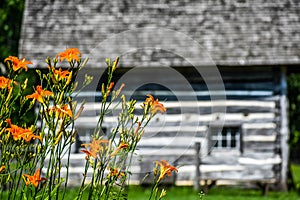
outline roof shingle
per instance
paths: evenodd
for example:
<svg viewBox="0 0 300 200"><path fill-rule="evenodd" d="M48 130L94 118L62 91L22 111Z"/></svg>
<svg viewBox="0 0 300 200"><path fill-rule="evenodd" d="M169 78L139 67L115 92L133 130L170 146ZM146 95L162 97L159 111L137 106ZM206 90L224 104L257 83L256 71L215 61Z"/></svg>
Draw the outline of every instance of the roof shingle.
<svg viewBox="0 0 300 200"><path fill-rule="evenodd" d="M27 0L24 15L20 48L20 54L38 64L48 56L52 56L68 47L78 47L85 56L97 55L97 59L90 62L89 66L100 67L98 62L104 63L104 57L115 57L118 53L122 53L123 59L122 66L184 66L189 64L182 56L187 54L194 58L200 56L202 64L208 64L210 60L207 55L218 65L254 65L300 64L300 2L289 0L263 1L231 0L209 1L186 0L182 1L154 0L143 1L123 0L112 0L107 2L95 0L83 1L67 1ZM201 48L197 49L189 44L187 38L198 42ZM168 49L161 49L160 42L168 45ZM132 35L124 37L124 31ZM179 36L174 32L180 32ZM204 56L203 51L208 52ZM183 35L187 37L178 38Z"/></svg>

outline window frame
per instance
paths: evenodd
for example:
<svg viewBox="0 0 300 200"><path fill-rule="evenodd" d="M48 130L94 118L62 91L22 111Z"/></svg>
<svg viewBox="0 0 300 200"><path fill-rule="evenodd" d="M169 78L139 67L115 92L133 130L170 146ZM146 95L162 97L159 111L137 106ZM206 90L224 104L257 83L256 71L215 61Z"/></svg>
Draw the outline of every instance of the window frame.
<svg viewBox="0 0 300 200"><path fill-rule="evenodd" d="M209 149L208 150L209 154L211 154L213 150L213 152L229 152L227 151L233 152L235 151L241 153L242 155L243 151L243 136L242 125L240 124L224 124L223 126L219 125L212 125L209 127L208 142L209 143L208 148L211 148ZM238 130L234 132L239 132L238 139L239 140L235 139L236 143L236 147L231 148L227 147L223 147L221 146L216 148L215 145L216 145L218 141L217 140L214 140L213 137L219 137L219 135L213 133L217 131L218 133L223 132L224 128L232 129L236 129ZM222 141L223 137L221 140L218 140L221 141ZM232 141L232 136L231 139Z"/></svg>

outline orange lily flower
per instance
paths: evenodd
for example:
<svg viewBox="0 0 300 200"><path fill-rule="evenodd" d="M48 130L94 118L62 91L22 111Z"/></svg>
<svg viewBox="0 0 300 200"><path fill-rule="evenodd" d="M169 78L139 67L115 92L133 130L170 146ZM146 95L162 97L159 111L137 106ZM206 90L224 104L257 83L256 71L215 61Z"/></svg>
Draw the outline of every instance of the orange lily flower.
<svg viewBox="0 0 300 200"><path fill-rule="evenodd" d="M68 78L70 74L71 73L67 70L62 70L62 68L59 68L58 70L51 66L52 67L49 67L53 72L56 77L58 77L59 81L60 80L64 78Z"/></svg>
<svg viewBox="0 0 300 200"><path fill-rule="evenodd" d="M120 172L118 169L114 168L112 168L108 167L109 172L110 171L108 175L108 177L118 177L118 178L126 176L125 175L125 173L124 172Z"/></svg>
<svg viewBox="0 0 300 200"><path fill-rule="evenodd" d="M125 84L123 82L120 87L116 92L116 96L118 96L121 92L125 86Z"/></svg>
<svg viewBox="0 0 300 200"><path fill-rule="evenodd" d="M43 97L48 96L52 96L53 94L53 92L47 90L43 90L41 86L37 86L35 92L33 94L25 96L27 97L25 98L32 98L36 100L41 103L44 103L44 101Z"/></svg>
<svg viewBox="0 0 300 200"><path fill-rule="evenodd" d="M2 173L5 169L5 165L2 165L0 168L0 173Z"/></svg>
<svg viewBox="0 0 300 200"><path fill-rule="evenodd" d="M90 150L81 150L82 152L86 153L87 156L90 156L94 158L97 158L97 153L99 153L102 149L103 151L103 145L106 143L108 143L108 140L101 140L93 139L91 143L87 144L81 144L81 146L85 147L87 149L89 147Z"/></svg>
<svg viewBox="0 0 300 200"><path fill-rule="evenodd" d="M111 82L108 88L108 92L107 90L108 94L109 94L113 88L114 86L114 82Z"/></svg>
<svg viewBox="0 0 300 200"><path fill-rule="evenodd" d="M10 61L12 65L14 71L16 71L22 68L24 68L27 72L28 67L27 66L28 64L32 64L32 62L28 61L27 62L25 58L24 57L21 61L18 57L12 56L10 56L3 61L5 62Z"/></svg>
<svg viewBox="0 0 300 200"><path fill-rule="evenodd" d="M86 153L86 158L87 160L89 156L90 158L90 156L94 158L97 158L97 154L94 152L87 150L82 150L80 151Z"/></svg>
<svg viewBox="0 0 300 200"><path fill-rule="evenodd" d="M121 142L119 146L118 145L118 149L122 149L130 147L129 146L129 144L127 143Z"/></svg>
<svg viewBox="0 0 300 200"><path fill-rule="evenodd" d="M21 136L26 142L32 141L30 140L33 139L39 139L41 142L42 140L41 136L34 135L30 129L23 129L24 131Z"/></svg>
<svg viewBox="0 0 300 200"><path fill-rule="evenodd" d="M152 107L151 113L154 114L158 112L159 110L162 114L166 112L166 109L163 104L158 102L158 99L157 99L153 102Z"/></svg>
<svg viewBox="0 0 300 200"><path fill-rule="evenodd" d="M154 102L154 100L155 100L153 96L149 94L145 95L148 97L146 98L145 102L150 103Z"/></svg>
<svg viewBox="0 0 300 200"><path fill-rule="evenodd" d="M66 104L61 107L56 106L49 109L50 112L54 112L57 118L60 119L64 117L62 116L66 116L65 115L71 118L73 117L73 115L72 110L68 107L70 106Z"/></svg>
<svg viewBox="0 0 300 200"><path fill-rule="evenodd" d="M105 86L103 82L102 87L101 91L104 99L105 98L111 93L111 92L114 86L114 82L111 82L109 86L108 85L106 93L105 91Z"/></svg>
<svg viewBox="0 0 300 200"><path fill-rule="evenodd" d="M173 166L171 166L166 160L163 160L159 161L155 161L156 165L156 170L159 166L160 170L160 175L158 179L158 181L162 180L165 176L166 175L171 176L172 171L174 171L178 172L177 168Z"/></svg>
<svg viewBox="0 0 300 200"><path fill-rule="evenodd" d="M69 62L71 62L73 60L79 61L79 60L81 56L81 52L77 49L79 48L68 48L63 52L61 52L56 55L56 58L60 57L60 62L64 60L65 59Z"/></svg>
<svg viewBox="0 0 300 200"><path fill-rule="evenodd" d="M114 149L116 150L110 155L113 156L117 155L118 152L122 149L128 148L129 146L129 144L127 143L121 142L117 148L118 149Z"/></svg>
<svg viewBox="0 0 300 200"><path fill-rule="evenodd" d="M24 180L27 187L30 183L31 184L35 187L37 187L40 181L41 182L48 179L44 178L41 178L40 175L40 169L37 169L33 176L27 174L23 174L22 177Z"/></svg>
<svg viewBox="0 0 300 200"><path fill-rule="evenodd" d="M11 89L11 82L13 81L3 76L0 76L0 87L1 89L5 89L6 88Z"/></svg>
<svg viewBox="0 0 300 200"><path fill-rule="evenodd" d="M137 140L138 141L139 141L144 132L145 131L141 131L139 135L139 132L141 128L141 122L139 122L138 121L137 126L135 130L133 135L134 135Z"/></svg>
<svg viewBox="0 0 300 200"><path fill-rule="evenodd" d="M6 128L6 132L7 131L12 135L14 140L16 141L20 139L24 139L26 142L30 142L32 138L33 139L39 139L41 142L42 138L39 136L34 135L31 129L25 129L11 123L11 119L6 119L5 122L7 122L10 127L11 128Z"/></svg>
<svg viewBox="0 0 300 200"><path fill-rule="evenodd" d="M147 94L147 97L145 101L143 106L142 107L147 110L150 106L151 114L154 115L159 111L163 114L166 112L166 109L162 103L159 103L158 99L155 100L153 96L149 94Z"/></svg>

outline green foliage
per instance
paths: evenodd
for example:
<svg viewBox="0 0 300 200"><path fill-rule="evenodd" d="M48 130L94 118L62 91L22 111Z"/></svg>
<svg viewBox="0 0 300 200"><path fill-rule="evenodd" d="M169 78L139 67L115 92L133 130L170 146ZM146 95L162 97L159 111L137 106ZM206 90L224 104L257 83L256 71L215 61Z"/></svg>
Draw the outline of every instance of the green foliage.
<svg viewBox="0 0 300 200"><path fill-rule="evenodd" d="M2 63L4 59L10 55L18 55L18 46L20 35L22 18L23 16L24 4L25 0L3 0L2 2L1 0L0 11L0 59Z"/></svg>
<svg viewBox="0 0 300 200"><path fill-rule="evenodd" d="M81 60L72 60L66 64L71 66L69 70L56 69L57 59L47 59L48 73L44 74L39 70L35 71L39 76L40 85L36 86L34 90L28 87L28 65L32 62L12 56L5 60L7 76L1 76L0 87L0 153L0 199L15 199L18 197L25 199L57 199L65 194L59 190L62 188L66 189L68 176L64 176L60 173L62 168L69 166L69 158L65 165L61 163L63 155L70 155L71 147L75 140L74 117L78 115L75 111L77 103L72 101L72 95L76 86L75 81L78 70L82 67ZM37 105L40 122L40 128L37 127L37 123L30 127L25 121L27 111L32 109L34 105ZM78 51L74 51L72 55L82 54ZM65 65L63 62L58 65ZM7 198L4 196L7 191Z"/></svg>
<svg viewBox="0 0 300 200"><path fill-rule="evenodd" d="M48 69L46 74L36 69L39 78L40 84L36 86L32 92L28 94L28 75L20 72L27 72L28 66L33 62L10 55L5 61L7 76L0 76L0 184L0 199L64 199L67 189L69 173L71 146L75 141L75 137L78 132L75 128L75 121L79 116L83 108L83 104L77 110L78 102L73 99L73 95L77 86L76 77L80 69L86 64L88 59L82 60L80 51L76 48L68 48L63 52L58 53L54 59L46 58ZM117 68L119 57L113 63L107 58L108 72L108 82L102 84L102 99L99 118L89 144L81 144L86 149L81 152L86 154L82 182L77 194L76 200L85 199L85 194L88 190L88 199L127 199L125 184L130 174L130 166L136 147L142 136L145 128L157 112L165 113L166 108L149 94L141 106L143 116L134 116L136 100L127 101L124 95L120 95L124 85L123 83L118 90L114 90L113 73ZM162 199L166 194L165 190L159 192L158 183L173 170L178 171L175 167L171 166L165 161L157 161L156 174L158 178L155 182L151 195L155 192L155 199ZM113 104L122 106L116 125L109 133L104 133L102 124L106 115L112 112ZM35 123L31 126L21 120L25 113L35 106L38 108L39 124ZM83 87L90 83L92 77L86 76ZM89 168L92 172L91 180L87 179ZM66 175L61 171L66 168ZM66 155L68 160L62 162ZM16 121L12 121L13 117L17 117Z"/></svg>
<svg viewBox="0 0 300 200"><path fill-rule="evenodd" d="M292 165L291 164L291 169L295 185L295 187L299 194L300 192L300 165L294 165L296 164Z"/></svg>
<svg viewBox="0 0 300 200"><path fill-rule="evenodd" d="M300 134L300 74L290 74L288 78L288 89L289 109L289 119L290 139L290 143L292 146L297 144L299 142Z"/></svg>
<svg viewBox="0 0 300 200"><path fill-rule="evenodd" d="M0 6L0 62L4 63L4 59L11 55L18 56L18 47L21 29L22 20L25 0L2 0ZM15 121L19 121L21 125L24 123L29 124L33 124L34 120L34 113L33 109L25 113L19 112L20 108L20 103L18 99L15 104L13 111L12 120ZM29 70L26 72L21 72L18 77L17 82L22 83L29 77L28 82L28 86L24 92L26 94L33 92L33 85L35 85L37 80L37 76L34 70ZM5 73L5 71L1 71L4 67L1 68L0 73L1 74Z"/></svg>
<svg viewBox="0 0 300 200"><path fill-rule="evenodd" d="M36 117L36 116L34 112L34 107L26 111L28 112L24 112L24 109L28 109L30 103L28 102L24 102L23 109L21 109L21 103L20 98L14 105L13 114L11 117L11 119L21 125L23 124L32 125L34 124ZM29 94L33 93L34 88L34 84L35 86L39 80L38 81L38 76L35 70L34 69L30 69L26 72L21 72L18 77L17 80L18 83L25 83L23 82L27 81L27 86L24 90L24 94Z"/></svg>

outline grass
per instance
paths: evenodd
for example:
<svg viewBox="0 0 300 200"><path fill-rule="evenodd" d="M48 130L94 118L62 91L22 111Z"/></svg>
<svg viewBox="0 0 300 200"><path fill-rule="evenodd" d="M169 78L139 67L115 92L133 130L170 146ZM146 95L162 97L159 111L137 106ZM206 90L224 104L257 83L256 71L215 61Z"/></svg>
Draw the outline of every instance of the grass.
<svg viewBox="0 0 300 200"><path fill-rule="evenodd" d="M203 200L265 200L300 200L300 194L295 191L286 192L282 192L270 191L267 196L262 196L261 190L248 189L235 187L227 187L224 186L220 187L213 187L203 198ZM171 187L167 188L167 195L165 200L200 200L199 193L194 191L192 187ZM128 191L128 200L147 200L149 197L152 188L146 188L139 186L129 186ZM292 171L296 185L298 185L298 190L300 187L300 165L292 165ZM77 193L77 189L73 189L69 188L65 197L64 200L73 200ZM85 192L83 199L87 199L87 195Z"/></svg>
<svg viewBox="0 0 300 200"><path fill-rule="evenodd" d="M237 188L231 187L215 187L210 189L208 194L203 197L203 200L300 200L300 195L294 191L288 192L278 192L270 191L267 196L262 196L260 190L246 189ZM167 190L167 195L163 200L199 200L200 198L198 192L194 191L192 187L168 187ZM145 188L138 186L130 186L128 190L128 200L148 200L150 193L150 188ZM66 194L64 200L72 200L76 197L77 189L69 189ZM87 199L87 195L85 192L83 199ZM7 195L4 195L4 199L8 199L5 196Z"/></svg>
<svg viewBox="0 0 300 200"><path fill-rule="evenodd" d="M300 191L300 165L292 165L292 172L295 184L297 189Z"/></svg>
<svg viewBox="0 0 300 200"><path fill-rule="evenodd" d="M208 194L204 196L203 200L242 200L240 199L247 200L273 200L277 199L282 200L300 200L300 195L295 191L286 192L282 192L270 191L267 196L262 196L262 191L260 190L249 189L234 187L226 187L215 187L209 190ZM194 191L192 187L172 187L167 189L167 193L166 200L182 200L180 199L189 200L200 200L199 193ZM144 188L137 186L130 186L129 189L128 200L141 200L148 199L150 192L150 188ZM296 186L300 192L300 165L292 165L292 172Z"/></svg>
<svg viewBox="0 0 300 200"><path fill-rule="evenodd" d="M209 190L208 194L204 196L203 200L261 200L299 200L300 196L294 191L288 192L276 192L270 191L267 196L262 196L261 191L259 190L235 188L231 187L216 187ZM167 189L167 195L165 200L199 200L199 193L195 192L192 187L172 187ZM133 186L129 188L128 200L141 200L148 199L150 192L150 188L146 189L141 187Z"/></svg>

